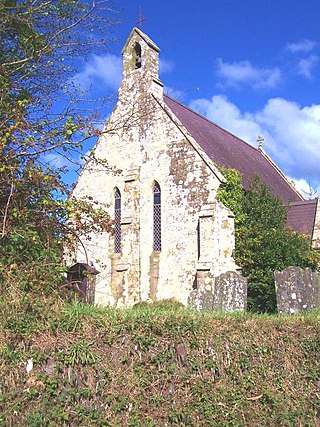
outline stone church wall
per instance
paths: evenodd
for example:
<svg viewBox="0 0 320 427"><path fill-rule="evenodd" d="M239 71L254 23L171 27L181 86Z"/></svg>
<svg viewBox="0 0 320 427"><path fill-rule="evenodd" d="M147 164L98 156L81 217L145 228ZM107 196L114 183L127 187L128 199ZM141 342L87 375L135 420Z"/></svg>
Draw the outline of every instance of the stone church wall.
<svg viewBox="0 0 320 427"><path fill-rule="evenodd" d="M85 166L73 192L74 197L89 195L103 205L107 205L110 216L114 219L114 197L116 187L121 193L121 254L114 251L114 236L106 234L86 236L84 240L85 252L80 244L76 257L78 262L93 262L101 273L97 276L95 302L99 304L131 305L140 301L173 298L187 305L190 292L197 287L197 271L209 271L214 277L236 268L232 255L234 242L232 213L215 199L221 180L219 173L195 147L196 142L182 129L177 126L176 120L162 104L162 85L158 77L158 48L150 41L135 30L129 39L123 51L123 79L119 92L119 99L106 127L95 148L95 157L102 160L102 164L92 161ZM153 252L153 187L156 181L161 188L161 251ZM138 42L141 48L142 66L136 69L133 46Z"/></svg>

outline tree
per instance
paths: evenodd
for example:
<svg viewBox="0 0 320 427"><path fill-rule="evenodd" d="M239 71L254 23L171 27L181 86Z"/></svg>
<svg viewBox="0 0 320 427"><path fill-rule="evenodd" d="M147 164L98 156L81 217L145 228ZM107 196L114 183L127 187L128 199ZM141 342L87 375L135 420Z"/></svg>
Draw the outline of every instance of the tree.
<svg viewBox="0 0 320 427"><path fill-rule="evenodd" d="M45 2L37 0L5 0L0 3L0 53L1 57L0 78L0 132L2 153L9 154L10 158L33 157L53 149L58 150L62 153L67 150L78 149L82 138L86 138L97 133L83 115L79 115L75 106L75 99L70 92L68 80L74 71L74 62L77 57L85 58L91 51L105 45L108 40L99 38L101 32L105 33L112 23L108 1L83 1L67 0L63 1L49 0ZM55 100L59 100L59 104L52 108Z"/></svg>
<svg viewBox="0 0 320 427"><path fill-rule="evenodd" d="M0 167L0 274L1 296L6 296L15 283L20 282L15 288L16 294L36 288L41 292L55 287L61 270L61 240L73 237L79 232L87 232L93 229L110 230L110 220L103 207L95 205L90 199L76 201L66 200L68 189L61 179L61 170L48 167L44 154L53 151L69 158L80 151L83 140L97 134L97 130L90 124L92 116L84 117L76 107L76 101L69 89L68 80L74 71L76 57L85 58L93 48L97 51L111 40L100 36L113 26L113 11L108 0L89 1L69 0L0 0Z"/></svg>
<svg viewBox="0 0 320 427"><path fill-rule="evenodd" d="M232 169L223 169L222 171L227 180L226 186L219 191L218 199L235 212L235 233L236 239L235 258L243 273L248 279L248 309L257 312L276 312L276 301L274 285L274 271L283 269L292 265L304 268L309 267L316 269L320 262L320 255L311 249L310 240L306 237L286 227L287 212L288 208L284 206L279 198L273 196L271 191L263 181L257 176L252 179L249 191L242 188L240 173Z"/></svg>

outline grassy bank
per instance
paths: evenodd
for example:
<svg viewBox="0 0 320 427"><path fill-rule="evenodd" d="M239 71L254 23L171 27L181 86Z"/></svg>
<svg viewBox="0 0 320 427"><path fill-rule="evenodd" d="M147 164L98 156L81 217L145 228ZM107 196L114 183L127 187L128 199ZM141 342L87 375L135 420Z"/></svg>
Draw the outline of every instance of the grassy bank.
<svg viewBox="0 0 320 427"><path fill-rule="evenodd" d="M130 426L134 427L197 426L235 427L268 426L315 426L320 393L319 371L320 337L320 318L317 314L284 318L273 316L221 315L195 313L171 303L157 303L152 306L144 305L126 310L100 309L75 303L44 304L22 312L6 312L2 319L0 350L1 384L1 426ZM27 374L26 365L28 360L31 370Z"/></svg>

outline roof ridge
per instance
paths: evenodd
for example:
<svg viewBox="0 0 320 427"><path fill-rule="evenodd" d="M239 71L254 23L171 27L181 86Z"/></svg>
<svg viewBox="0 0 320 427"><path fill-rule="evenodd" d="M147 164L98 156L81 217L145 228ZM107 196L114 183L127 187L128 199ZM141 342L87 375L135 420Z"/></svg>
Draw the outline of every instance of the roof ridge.
<svg viewBox="0 0 320 427"><path fill-rule="evenodd" d="M165 94L163 96L168 98L172 101L178 104L184 108L195 114L206 121L222 130L243 143L247 146L259 153L261 153L259 149L253 146L241 138L229 131L224 128L206 117L202 115L196 111L180 102L172 98L169 95Z"/></svg>

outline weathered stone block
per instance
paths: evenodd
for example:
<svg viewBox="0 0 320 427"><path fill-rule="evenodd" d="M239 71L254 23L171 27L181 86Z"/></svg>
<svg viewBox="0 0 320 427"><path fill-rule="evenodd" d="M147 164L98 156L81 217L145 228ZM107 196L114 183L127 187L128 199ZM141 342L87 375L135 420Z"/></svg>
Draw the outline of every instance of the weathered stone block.
<svg viewBox="0 0 320 427"><path fill-rule="evenodd" d="M274 272L275 280L275 285L277 301L277 306L279 314L293 314L306 311L320 307L320 274L312 271L310 268L303 269L299 267L289 267L280 272L278 271Z"/></svg>

